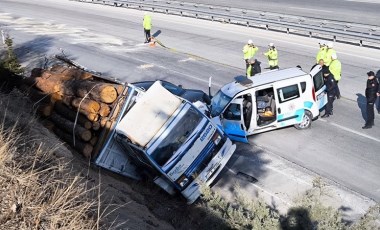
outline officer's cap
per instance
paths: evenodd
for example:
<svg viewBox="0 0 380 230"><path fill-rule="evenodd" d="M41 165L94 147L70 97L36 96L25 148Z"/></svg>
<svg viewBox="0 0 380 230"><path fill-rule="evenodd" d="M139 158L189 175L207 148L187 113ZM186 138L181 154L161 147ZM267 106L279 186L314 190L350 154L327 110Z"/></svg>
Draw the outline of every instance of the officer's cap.
<svg viewBox="0 0 380 230"><path fill-rule="evenodd" d="M371 76L375 76L375 73L372 71L370 71L366 73L368 74L366 75Z"/></svg>

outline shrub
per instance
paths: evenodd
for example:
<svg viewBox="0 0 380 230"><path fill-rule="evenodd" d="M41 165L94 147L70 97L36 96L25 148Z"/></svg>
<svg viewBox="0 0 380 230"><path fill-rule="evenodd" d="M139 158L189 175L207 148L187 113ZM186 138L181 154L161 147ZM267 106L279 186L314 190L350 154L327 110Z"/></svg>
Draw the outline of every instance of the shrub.
<svg viewBox="0 0 380 230"><path fill-rule="evenodd" d="M5 45L6 51L3 59L0 63L0 74L5 71L7 71L11 72L15 74L23 74L25 70L20 64L16 55L14 52L13 47L13 39L7 34L5 38Z"/></svg>

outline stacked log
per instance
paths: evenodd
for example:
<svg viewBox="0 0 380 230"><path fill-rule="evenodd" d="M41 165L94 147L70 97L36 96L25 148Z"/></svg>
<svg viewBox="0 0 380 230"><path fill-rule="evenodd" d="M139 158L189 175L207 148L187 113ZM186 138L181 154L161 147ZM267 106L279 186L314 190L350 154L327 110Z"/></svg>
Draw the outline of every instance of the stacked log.
<svg viewBox="0 0 380 230"><path fill-rule="evenodd" d="M59 137L86 157L91 158L95 152L99 150L99 140L109 132L110 126L110 121L114 119L115 113L114 111L117 106L118 97L125 91L125 86L93 76L91 73L78 69L61 65L56 65L47 70L37 68L32 70L31 76L25 79L21 88L38 107L37 112L43 117L49 119L43 123Z"/></svg>

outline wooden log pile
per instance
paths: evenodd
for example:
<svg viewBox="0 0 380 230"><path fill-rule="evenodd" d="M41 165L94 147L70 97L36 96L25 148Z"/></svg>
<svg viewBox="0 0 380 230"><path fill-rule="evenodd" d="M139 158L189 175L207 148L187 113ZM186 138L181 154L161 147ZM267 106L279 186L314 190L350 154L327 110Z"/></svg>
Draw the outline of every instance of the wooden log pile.
<svg viewBox="0 0 380 230"><path fill-rule="evenodd" d="M120 107L118 98L120 98L125 90L124 85L117 84L100 78L80 69L68 66L61 65L57 65L47 69L35 69L31 72L31 76L25 79L20 87L29 97L33 101L38 113L50 122L43 122L50 129L60 138L86 157L90 158L97 154L101 146L99 139L104 138L108 133L112 123Z"/></svg>

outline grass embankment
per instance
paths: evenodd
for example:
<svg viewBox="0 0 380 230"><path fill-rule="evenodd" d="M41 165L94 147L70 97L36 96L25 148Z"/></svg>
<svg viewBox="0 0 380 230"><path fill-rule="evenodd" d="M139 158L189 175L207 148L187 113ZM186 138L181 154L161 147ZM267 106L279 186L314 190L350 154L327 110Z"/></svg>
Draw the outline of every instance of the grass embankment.
<svg viewBox="0 0 380 230"><path fill-rule="evenodd" d="M0 211L0 229L96 229L102 226L99 215L98 205L95 188L87 188L84 180L77 174L71 171L67 159L60 157L60 151L56 141L50 140L38 131L42 126L38 125L32 114L32 109L27 100L21 94L14 90L11 94L0 94Z"/></svg>

